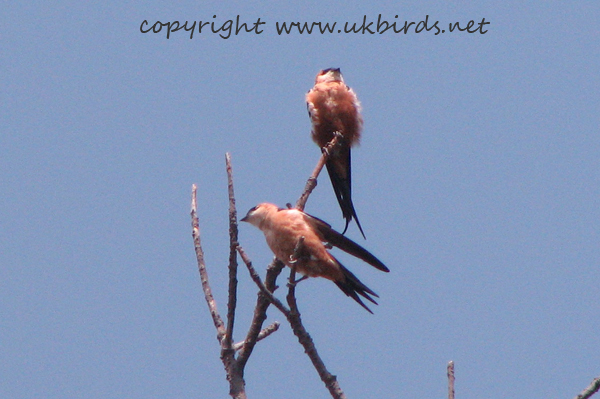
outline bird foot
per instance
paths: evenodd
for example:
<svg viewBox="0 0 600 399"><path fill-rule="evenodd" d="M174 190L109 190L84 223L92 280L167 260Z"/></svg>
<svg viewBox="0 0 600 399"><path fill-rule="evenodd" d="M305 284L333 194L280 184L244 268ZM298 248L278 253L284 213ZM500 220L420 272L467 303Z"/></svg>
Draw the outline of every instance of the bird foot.
<svg viewBox="0 0 600 399"><path fill-rule="evenodd" d="M289 279L288 284L288 286L294 286L298 284L300 282L307 279L310 276L305 275L301 277L302 278L291 280L293 279Z"/></svg>

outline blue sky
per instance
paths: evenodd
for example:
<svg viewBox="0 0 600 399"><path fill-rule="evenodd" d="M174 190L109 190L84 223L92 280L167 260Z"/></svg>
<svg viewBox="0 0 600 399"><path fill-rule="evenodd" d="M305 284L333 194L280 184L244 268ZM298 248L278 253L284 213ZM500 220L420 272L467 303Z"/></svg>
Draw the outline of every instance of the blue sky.
<svg viewBox="0 0 600 399"><path fill-rule="evenodd" d="M325 361L349 398L446 396L446 362L455 361L457 398L573 397L600 373L600 298L597 287L600 276L600 74L600 4L582 1L568 7L562 2L335 2L145 2L108 4L28 2L3 6L0 40L0 308L0 396L14 398L224 398L228 392L215 332L203 298L191 238L189 210L191 184L197 183L201 232L211 281L220 311L225 311L228 249L225 152L231 152L239 216L259 202L295 203L320 154L311 139L304 97L320 68L339 67L363 104L365 125L362 143L353 153L353 199L367 238L365 242L353 223L347 232L392 269L388 275L341 254L339 259L382 298L371 316L329 282L312 279L299 285L297 295L303 319ZM249 398L325 398L329 396L281 315L271 308L268 321L283 321L281 330L258 345L245 371ZM364 16L375 22L379 14L388 20L439 21L439 26L485 18L487 33L331 34L277 35L276 21L362 22ZM141 21L226 21L239 15L242 22L264 21L263 32L233 35L227 40L206 31L190 40L181 30L167 40L164 32L141 34ZM305 209L342 230L343 221L327 177L323 177ZM257 290L244 269L240 269L236 341L245 336ZM257 228L241 225L240 242L261 272L273 257Z"/></svg>

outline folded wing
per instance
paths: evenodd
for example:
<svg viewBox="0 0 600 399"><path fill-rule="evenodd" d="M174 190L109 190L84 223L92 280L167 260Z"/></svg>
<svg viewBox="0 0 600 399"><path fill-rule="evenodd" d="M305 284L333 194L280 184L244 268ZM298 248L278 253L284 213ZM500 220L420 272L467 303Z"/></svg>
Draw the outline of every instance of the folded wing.
<svg viewBox="0 0 600 399"><path fill-rule="evenodd" d="M332 229L330 225L322 220L308 214L304 213L306 220L323 238L323 240L347 253L360 259L371 265L379 270L389 273L389 269L378 259L375 256L355 242L336 231Z"/></svg>

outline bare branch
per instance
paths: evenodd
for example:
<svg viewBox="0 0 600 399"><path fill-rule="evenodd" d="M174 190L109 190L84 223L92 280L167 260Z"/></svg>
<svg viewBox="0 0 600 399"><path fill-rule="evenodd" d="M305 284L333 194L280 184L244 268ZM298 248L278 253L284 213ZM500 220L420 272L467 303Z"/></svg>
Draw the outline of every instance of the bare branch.
<svg viewBox="0 0 600 399"><path fill-rule="evenodd" d="M454 384L455 379L454 374L454 365L453 361L450 361L447 366L448 388L448 398L450 399L454 399L455 395Z"/></svg>
<svg viewBox="0 0 600 399"><path fill-rule="evenodd" d="M232 349L233 332L235 316L235 312L237 299L237 253L236 249L238 244L238 237L237 214L235 204L232 170L230 154L226 152L226 167L228 179L229 211L229 226L230 244L229 267L229 278L227 322L226 334L224 339L223 348L228 350Z"/></svg>
<svg viewBox="0 0 600 399"><path fill-rule="evenodd" d="M257 336L256 341L257 342L267 337L279 329L280 325L280 323L276 321L271 324L265 328L261 330ZM233 349L237 351L243 348L246 343L246 341L242 341L233 345Z"/></svg>
<svg viewBox="0 0 600 399"><path fill-rule="evenodd" d="M302 324L301 316L297 306L294 289L295 284L290 284L289 292L287 296L287 300L291 310L287 318L291 326L294 333L297 337L299 342L303 347L320 377L334 399L345 399L346 397L339 384L335 375L331 374L327 369L324 363L320 357L310 335ZM295 278L295 272L290 272L290 278Z"/></svg>
<svg viewBox="0 0 600 399"><path fill-rule="evenodd" d="M335 131L334 137L326 146L322 148L322 154L310 177L308 179L303 192L298 200L296 204L296 208L300 210L304 210L308 198L314 189L317 185L317 179L322 169L326 163L330 156L332 148L338 143L341 134Z"/></svg>
<svg viewBox="0 0 600 399"><path fill-rule="evenodd" d="M295 289L297 281L295 279L295 267L292 267L290 274L288 286L288 293L286 297L288 304L290 307L290 311L286 316L291 326L294 333L297 337L299 342L303 347L306 353L309 357L321 379L324 383L334 399L345 399L346 397L338 384L336 376L329 372L319 355L311 337L303 325L295 296ZM300 259L300 255L305 237L301 237L295 248L293 257L296 262Z"/></svg>
<svg viewBox="0 0 600 399"><path fill-rule="evenodd" d="M589 398L600 389L600 377L598 377L593 380L592 380L591 384L578 395L574 398L577 399L587 399Z"/></svg>
<svg viewBox="0 0 600 399"><path fill-rule="evenodd" d="M226 332L222 318L218 312L217 308L208 279L208 276L204 259L204 255L200 239L199 221L197 215L197 188L195 184L192 187L191 215L192 221L192 233L197 260L202 286L207 304L215 326L219 343L221 345Z"/></svg>

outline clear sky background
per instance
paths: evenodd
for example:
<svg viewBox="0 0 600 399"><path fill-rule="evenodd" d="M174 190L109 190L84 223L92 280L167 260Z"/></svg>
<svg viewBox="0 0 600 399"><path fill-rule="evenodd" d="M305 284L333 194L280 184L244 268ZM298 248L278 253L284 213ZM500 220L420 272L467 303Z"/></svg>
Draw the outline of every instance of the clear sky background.
<svg viewBox="0 0 600 399"><path fill-rule="evenodd" d="M339 67L363 104L365 125L362 145L353 152L354 203L368 239L364 241L353 223L347 233L391 267L388 275L343 255L342 262L382 297L371 316L329 282L312 279L299 285L297 294L304 321L324 359L349 398L442 398L446 396L446 364L455 361L457 398L572 398L600 374L600 5L597 1L463 2L229 2L189 1L167 2L28 2L3 4L0 17L0 398L225 398L228 391L215 332L203 298L192 244L189 214L191 184L197 183L201 230L209 274L220 311L225 311L228 246L225 152L231 152L239 215L263 200L281 205L296 201L320 154L311 139L304 97L320 68ZM245 371L249 398L325 398L330 397L280 313L271 308L268 321L281 320L282 329L258 345ZM275 21L355 22L376 21L379 14L389 21L437 21L446 31L449 22L488 21L487 33L411 33L277 35ZM224 39L213 33L150 34L139 33L142 21L216 21L220 24L239 15L242 22L264 21L263 34L247 33ZM343 229L343 221L327 176L323 176L305 210ZM240 241L262 273L272 257L259 230L245 224L240 227ZM257 290L241 267L236 341L246 334Z"/></svg>

